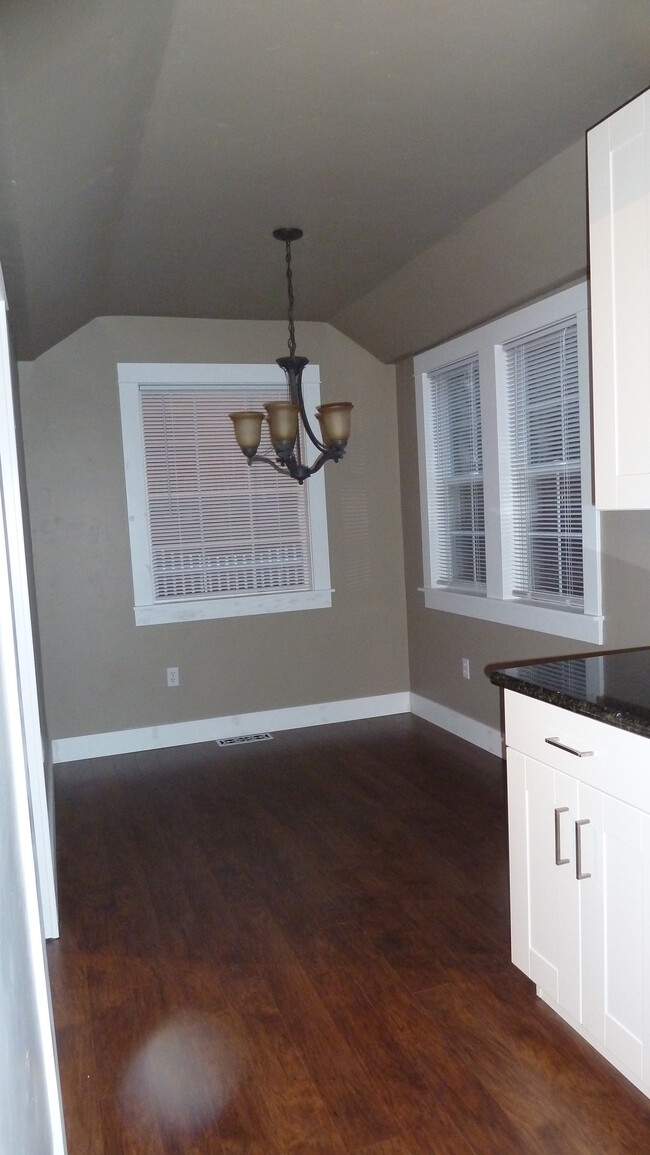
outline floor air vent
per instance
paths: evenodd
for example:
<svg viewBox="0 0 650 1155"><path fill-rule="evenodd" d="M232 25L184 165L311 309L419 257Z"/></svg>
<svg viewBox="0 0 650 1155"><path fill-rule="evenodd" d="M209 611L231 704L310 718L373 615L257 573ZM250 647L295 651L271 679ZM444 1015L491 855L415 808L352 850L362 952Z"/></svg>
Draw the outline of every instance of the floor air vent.
<svg viewBox="0 0 650 1155"><path fill-rule="evenodd" d="M217 740L217 744L222 747L242 744L246 744L269 740L272 740L273 736L270 732L252 734L232 737Z"/></svg>

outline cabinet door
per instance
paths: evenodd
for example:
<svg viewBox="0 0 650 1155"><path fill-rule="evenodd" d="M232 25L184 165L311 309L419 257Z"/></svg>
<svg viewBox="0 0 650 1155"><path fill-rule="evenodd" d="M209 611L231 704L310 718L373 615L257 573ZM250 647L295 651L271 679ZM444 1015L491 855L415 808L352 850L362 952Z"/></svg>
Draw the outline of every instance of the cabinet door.
<svg viewBox="0 0 650 1155"><path fill-rule="evenodd" d="M637 1079L650 1084L650 963L644 963L644 951L650 942L650 818L635 808L585 786L580 786L580 812L589 817L593 833L593 853L588 851L584 869L591 869L594 885L586 885L582 891L583 1019L584 1027L616 1065Z"/></svg>
<svg viewBox="0 0 650 1155"><path fill-rule="evenodd" d="M540 990L579 1022L581 1015L580 892L575 879L575 822L578 812L578 784L575 779L514 750L508 750L508 792L509 802L512 959L535 983Z"/></svg>
<svg viewBox="0 0 650 1155"><path fill-rule="evenodd" d="M589 220L595 503L601 509L650 508L650 442L646 434L650 424L650 91L641 95L588 133Z"/></svg>

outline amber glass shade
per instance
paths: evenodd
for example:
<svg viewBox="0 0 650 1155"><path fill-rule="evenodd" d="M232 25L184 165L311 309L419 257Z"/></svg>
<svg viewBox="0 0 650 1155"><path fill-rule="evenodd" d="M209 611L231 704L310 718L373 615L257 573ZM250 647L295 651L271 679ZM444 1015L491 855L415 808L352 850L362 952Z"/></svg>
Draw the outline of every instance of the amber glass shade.
<svg viewBox="0 0 650 1155"><path fill-rule="evenodd" d="M321 405L317 409L317 416L320 424L323 442L328 447L335 444L345 447L350 436L352 403L344 402Z"/></svg>
<svg viewBox="0 0 650 1155"><path fill-rule="evenodd" d="M228 414L233 423L236 440L240 448L248 455L256 452L259 446L261 437L261 425L264 418L264 413L253 411L243 411Z"/></svg>
<svg viewBox="0 0 650 1155"><path fill-rule="evenodd" d="M297 437L299 409L298 405L287 401L273 401L265 404L271 439L274 447L281 443L293 445Z"/></svg>

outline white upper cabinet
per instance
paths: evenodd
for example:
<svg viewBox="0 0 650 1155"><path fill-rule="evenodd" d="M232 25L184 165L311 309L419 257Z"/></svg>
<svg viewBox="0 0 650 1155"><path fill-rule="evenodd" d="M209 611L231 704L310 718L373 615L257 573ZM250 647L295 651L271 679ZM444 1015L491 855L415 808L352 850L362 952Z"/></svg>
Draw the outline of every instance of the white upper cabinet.
<svg viewBox="0 0 650 1155"><path fill-rule="evenodd" d="M587 135L590 245L595 505L602 509L650 509L650 89L592 129Z"/></svg>

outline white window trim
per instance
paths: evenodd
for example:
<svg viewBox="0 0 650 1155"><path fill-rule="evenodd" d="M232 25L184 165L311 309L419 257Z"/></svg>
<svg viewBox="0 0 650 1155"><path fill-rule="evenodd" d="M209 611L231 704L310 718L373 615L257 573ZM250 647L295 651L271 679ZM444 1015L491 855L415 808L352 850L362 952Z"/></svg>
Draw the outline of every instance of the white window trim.
<svg viewBox="0 0 650 1155"><path fill-rule="evenodd" d="M260 407L264 401L264 387L283 385L287 380L279 366L270 364L182 364L121 363L117 365L121 416L136 625L147 625L315 609L331 607L332 602L325 488L323 471L313 475L305 485L308 497L313 585L312 590L267 594L244 594L231 597L184 599L155 602L153 592L139 391L141 386L167 386L182 387L242 385L260 387ZM305 402L310 411L320 403L320 366L311 364L304 369L303 380ZM306 452L307 464L312 464L318 453L309 441ZM252 470L269 468L263 465L251 465ZM298 484L290 479L285 484Z"/></svg>
<svg viewBox="0 0 650 1155"><path fill-rule="evenodd" d="M509 592L507 565L507 537L510 476L508 454L509 432L504 345L521 336L575 315L577 320L581 418L581 470L583 494L591 496L591 464L588 319L587 286L583 283L505 316L417 356L414 360L424 576L423 594L426 607L582 641L603 644L603 626L600 563L600 517L590 500L583 505L584 609L578 610L528 602L513 597ZM430 519L429 496L432 491L432 433L425 418L425 390L430 372L478 353L482 416L487 585L485 595L434 585L436 539L434 519Z"/></svg>

